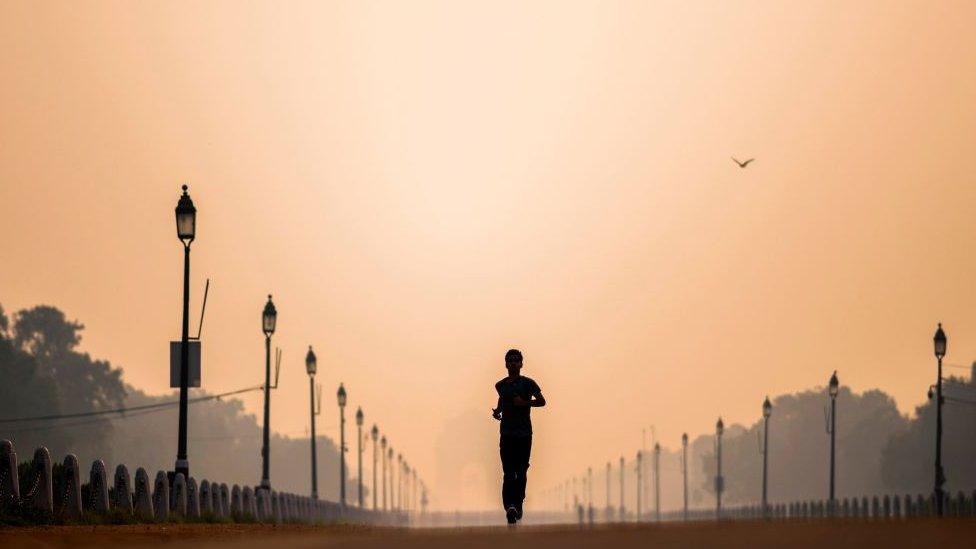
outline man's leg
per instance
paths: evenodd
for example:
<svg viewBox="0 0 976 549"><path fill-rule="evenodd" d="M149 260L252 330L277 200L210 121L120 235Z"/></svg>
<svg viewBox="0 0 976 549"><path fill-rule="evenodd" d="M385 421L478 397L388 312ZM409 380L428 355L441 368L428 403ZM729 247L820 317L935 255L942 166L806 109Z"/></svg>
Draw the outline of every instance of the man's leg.
<svg viewBox="0 0 976 549"><path fill-rule="evenodd" d="M500 456L502 465L503 473L502 493L503 509L507 509L513 500L512 496L515 472L512 456L512 445L510 439L504 436L500 438Z"/></svg>
<svg viewBox="0 0 976 549"><path fill-rule="evenodd" d="M503 471L503 481L502 492L503 506L506 512L506 519L509 525L515 524L519 517L517 505L518 475L518 440L508 437L502 436L500 442L500 456L502 461Z"/></svg>
<svg viewBox="0 0 976 549"><path fill-rule="evenodd" d="M530 465L530 461L532 437L519 438L516 469L517 478L513 496L515 501L518 517L521 518L522 514L522 507L525 496L527 481L527 470Z"/></svg>

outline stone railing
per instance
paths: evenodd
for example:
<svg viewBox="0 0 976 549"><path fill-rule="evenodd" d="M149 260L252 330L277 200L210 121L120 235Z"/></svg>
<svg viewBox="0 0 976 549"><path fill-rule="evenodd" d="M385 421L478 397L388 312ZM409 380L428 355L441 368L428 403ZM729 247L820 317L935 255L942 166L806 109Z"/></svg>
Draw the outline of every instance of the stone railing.
<svg viewBox="0 0 976 549"><path fill-rule="evenodd" d="M172 478L160 470L152 481L144 468L137 468L133 482L126 465L117 465L110 488L104 461L96 460L92 463L87 483L83 484L78 459L69 453L60 465L53 465L48 448L40 447L35 451L25 479L19 479L17 455L11 442L3 439L0 443L0 515L14 512L18 509L34 516L44 516L70 522L83 520L89 514L96 517L113 515L118 518L147 522L224 520L238 522L299 523L326 523L347 522L380 525L408 525L409 517L403 513L373 511L288 493L204 480L199 481L176 474ZM25 481L26 490L21 493L21 481Z"/></svg>
<svg viewBox="0 0 976 549"><path fill-rule="evenodd" d="M775 520L790 519L827 519L836 518L882 520L893 520L917 517L927 517L936 516L936 501L933 495L927 496L906 494L902 496L893 495L838 499L832 504L826 500L799 501L787 503L770 504L764 514L761 505L751 505L723 508L720 516L721 520L756 519L766 518ZM953 495L946 494L943 506L943 515L954 517L976 517L976 489L968 496L960 491ZM697 509L688 511L688 520L716 520L716 509ZM662 520L679 521L685 517L681 510L662 513Z"/></svg>
<svg viewBox="0 0 976 549"><path fill-rule="evenodd" d="M892 495L840 499L835 502L833 510L828 500L817 500L770 504L764 515L761 504L723 507L719 516L714 508L687 510L687 521L715 521L718 515L721 520L808 520L831 519L899 520L917 517L933 517L937 515L934 496L912 495L907 494L902 496ZM604 523L635 522L637 518L630 512L623 517L613 508L589 508L579 504L574 511L542 511L543 522L577 523L582 526L589 524ZM962 490L953 495L946 494L942 514L948 517L976 517L976 489L967 496ZM679 522L686 519L683 510L670 510L661 513L661 522ZM654 523L654 511L641 515L640 522ZM441 519L448 522L450 517ZM494 515L490 520L498 520ZM541 513L536 510L533 515Z"/></svg>

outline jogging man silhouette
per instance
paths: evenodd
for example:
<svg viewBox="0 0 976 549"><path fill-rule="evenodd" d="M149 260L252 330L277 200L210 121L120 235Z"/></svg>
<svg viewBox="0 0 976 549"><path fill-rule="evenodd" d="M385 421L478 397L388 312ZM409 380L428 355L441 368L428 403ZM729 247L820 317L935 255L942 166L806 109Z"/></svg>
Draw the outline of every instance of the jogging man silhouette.
<svg viewBox="0 0 976 549"><path fill-rule="evenodd" d="M502 503L505 509L507 522L513 524L522 518L522 505L525 498L526 478L532 443L532 430L530 416L531 407L544 407L546 402L537 383L530 378L520 375L523 359L521 352L513 348L504 355L508 375L494 385L498 395L497 407L492 410L492 416L501 422L500 429L500 454L503 471Z"/></svg>

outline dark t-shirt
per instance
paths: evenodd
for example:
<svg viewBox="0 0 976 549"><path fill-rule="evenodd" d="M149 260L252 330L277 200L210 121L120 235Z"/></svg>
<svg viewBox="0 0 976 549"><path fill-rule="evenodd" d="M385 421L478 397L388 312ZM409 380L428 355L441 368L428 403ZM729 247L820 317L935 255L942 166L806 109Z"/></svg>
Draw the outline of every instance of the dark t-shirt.
<svg viewBox="0 0 976 549"><path fill-rule="evenodd" d="M532 396L541 393L541 390L534 380L524 376L520 376L514 380L507 377L496 383L495 387L499 397L502 416L500 430L501 436L532 437L532 429L530 415L531 406L514 406L513 401L516 394L525 400L529 400Z"/></svg>

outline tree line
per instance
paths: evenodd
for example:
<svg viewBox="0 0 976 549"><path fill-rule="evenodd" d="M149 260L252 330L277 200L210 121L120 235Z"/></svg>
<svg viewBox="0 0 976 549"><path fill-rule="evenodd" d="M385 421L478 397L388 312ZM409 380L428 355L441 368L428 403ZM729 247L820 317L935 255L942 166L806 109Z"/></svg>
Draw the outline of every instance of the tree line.
<svg viewBox="0 0 976 549"><path fill-rule="evenodd" d="M84 413L176 401L178 394L152 396L124 382L122 369L79 350L84 325L69 318L54 306L40 305L8 315L0 305L0 419ZM131 469L141 466L151 471L171 469L176 451L177 407L169 407L161 410L42 421L0 423L0 438L10 439L26 461L35 447L44 445L56 456L74 453L83 464L102 458L112 471L116 463L124 463ZM190 432L189 456L196 479L209 477L255 484L260 480L261 427L254 415L245 413L241 400L230 398L197 403L188 408ZM272 435L272 481L276 489L304 494L309 491L309 439ZM318 436L319 496L335 501L339 494L337 443L328 437ZM347 493L355 493L356 478L347 481Z"/></svg>

